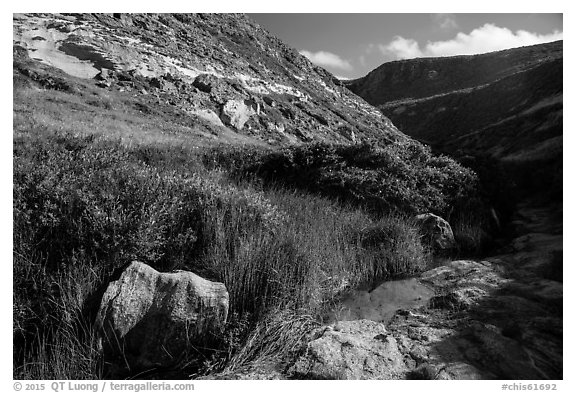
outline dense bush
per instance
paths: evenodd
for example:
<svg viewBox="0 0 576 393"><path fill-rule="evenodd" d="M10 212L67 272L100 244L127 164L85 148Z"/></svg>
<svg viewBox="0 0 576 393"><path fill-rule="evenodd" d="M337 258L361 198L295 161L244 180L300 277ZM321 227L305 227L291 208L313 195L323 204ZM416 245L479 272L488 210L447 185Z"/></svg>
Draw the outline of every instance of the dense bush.
<svg viewBox="0 0 576 393"><path fill-rule="evenodd" d="M209 162L216 163L233 170L237 177L254 175L269 184L277 184L321 194L341 201L363 206L374 212L380 213L401 212L412 214L426 212L432 212L445 215L458 199L464 198L474 192L477 185L477 178L473 172L445 156L433 156L428 148L414 141L392 143L385 146L379 146L367 144L343 145L312 144L286 148L276 151L258 153L252 149L244 154L237 150L222 152L213 152L209 157Z"/></svg>
<svg viewBox="0 0 576 393"><path fill-rule="evenodd" d="M247 233L253 228L273 225L275 211L262 196L222 185L193 173L184 174L174 170L160 170L139 160L116 143L93 142L91 137L58 136L44 138L34 142L25 153L15 149L14 170L14 210L15 232L20 248L33 245L34 252L42 256L51 269L70 259L76 253L81 253L98 263L113 261L118 265L137 259L163 270L181 266L195 254L195 245L199 236L206 241L207 234L203 233L202 214L208 210L229 207L228 214L236 213L242 216L237 231Z"/></svg>

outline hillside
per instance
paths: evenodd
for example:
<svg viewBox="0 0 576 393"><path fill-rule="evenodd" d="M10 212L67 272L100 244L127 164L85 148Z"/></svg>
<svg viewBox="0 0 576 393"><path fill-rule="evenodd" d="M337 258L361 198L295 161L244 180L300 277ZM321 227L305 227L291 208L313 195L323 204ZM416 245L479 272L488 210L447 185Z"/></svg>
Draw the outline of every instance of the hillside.
<svg viewBox="0 0 576 393"><path fill-rule="evenodd" d="M49 74L56 81L63 79L67 81L54 89L70 90L67 86L77 86L77 95L87 95L85 86L98 87L92 96L104 100L111 95L126 103L124 111L167 120L192 129L203 139L214 139L226 142L281 144L317 141L347 143L365 140L401 140L406 138L388 120L372 107L341 86L331 74L313 64L243 15L96 14L39 15L14 15L14 44L34 60L33 66L15 66L15 84L27 76L41 83ZM64 72L59 76L47 65ZM39 70L30 73L29 68Z"/></svg>
<svg viewBox="0 0 576 393"><path fill-rule="evenodd" d="M546 175L538 174L536 184L540 181L540 188L551 186L561 193L561 180L558 176L562 169L562 139L563 43L559 41L551 43L500 51L481 55L414 59L385 63L362 78L345 83L348 88L377 107L405 133L432 146L436 149L457 156L485 156L516 167L528 166L531 170L539 166L546 166L546 170L555 180L551 183Z"/></svg>

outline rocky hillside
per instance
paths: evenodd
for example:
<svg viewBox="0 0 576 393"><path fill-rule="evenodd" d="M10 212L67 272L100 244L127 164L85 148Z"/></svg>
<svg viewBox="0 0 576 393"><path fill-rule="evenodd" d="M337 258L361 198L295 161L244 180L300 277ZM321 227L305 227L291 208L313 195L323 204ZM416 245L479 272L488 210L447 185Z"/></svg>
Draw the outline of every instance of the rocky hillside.
<svg viewBox="0 0 576 393"><path fill-rule="evenodd" d="M404 132L439 149L455 155L487 155L510 162L556 162L549 171L561 172L563 101L563 41L550 43L478 55L436 58L426 58L397 61L384 64L363 77L346 83L347 87L377 107Z"/></svg>
<svg viewBox="0 0 576 393"><path fill-rule="evenodd" d="M386 117L343 87L332 75L312 63L243 15L219 14L15 14L13 28L15 51L15 84L33 83L45 88L68 90L71 85L81 94L96 86L104 91L91 94L129 98L130 103L125 111L165 118L185 126L193 123L199 136L229 142L283 144L316 141L347 143L364 140L401 140L405 138Z"/></svg>

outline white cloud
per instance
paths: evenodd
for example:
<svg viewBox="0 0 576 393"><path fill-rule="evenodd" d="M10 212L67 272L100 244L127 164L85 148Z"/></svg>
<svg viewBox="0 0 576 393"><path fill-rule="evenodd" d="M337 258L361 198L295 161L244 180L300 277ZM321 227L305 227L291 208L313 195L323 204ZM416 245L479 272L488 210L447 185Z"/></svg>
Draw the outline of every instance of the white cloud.
<svg viewBox="0 0 576 393"><path fill-rule="evenodd" d="M388 55L392 55L398 59L405 59L419 57L423 56L422 52L417 41L413 39L407 39L400 36L396 36L388 45L380 45L379 47L383 54Z"/></svg>
<svg viewBox="0 0 576 393"><path fill-rule="evenodd" d="M299 53L306 57L312 62L317 65L324 67L330 67L343 70L352 70L352 65L347 60L343 59L337 55L330 52L324 51L313 52L302 50Z"/></svg>
<svg viewBox="0 0 576 393"><path fill-rule="evenodd" d="M548 34L539 34L530 32L523 30L519 30L514 33L510 29L499 27L493 24L486 24L478 28L467 34L460 32L452 40L429 42L422 49L417 41L398 36L386 45L379 45L381 52L387 56L391 55L398 59L403 59L419 57L432 57L477 54L518 47L531 45L559 40L563 39L563 33L558 31Z"/></svg>
<svg viewBox="0 0 576 393"><path fill-rule="evenodd" d="M442 30L450 30L455 29L459 26L458 25L453 14L441 13L437 13L439 14L433 14L432 16L434 20Z"/></svg>

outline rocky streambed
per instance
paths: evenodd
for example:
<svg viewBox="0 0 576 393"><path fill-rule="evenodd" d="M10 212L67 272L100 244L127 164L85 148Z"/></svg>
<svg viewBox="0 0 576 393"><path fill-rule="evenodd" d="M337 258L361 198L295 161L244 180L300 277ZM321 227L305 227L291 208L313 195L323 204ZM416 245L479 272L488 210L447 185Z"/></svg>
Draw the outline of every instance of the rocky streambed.
<svg viewBox="0 0 576 393"><path fill-rule="evenodd" d="M332 317L332 322L317 329L302 354L288 371L291 378L342 379L562 379L562 340L563 336L562 313L562 226L561 213L523 205L514 221L517 237L496 256L480 260L464 260L450 261L413 279L386 283L372 291L358 291L342 302L342 306Z"/></svg>

